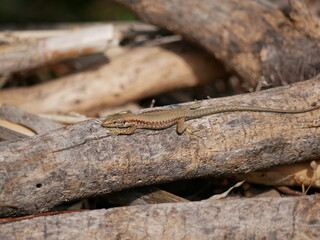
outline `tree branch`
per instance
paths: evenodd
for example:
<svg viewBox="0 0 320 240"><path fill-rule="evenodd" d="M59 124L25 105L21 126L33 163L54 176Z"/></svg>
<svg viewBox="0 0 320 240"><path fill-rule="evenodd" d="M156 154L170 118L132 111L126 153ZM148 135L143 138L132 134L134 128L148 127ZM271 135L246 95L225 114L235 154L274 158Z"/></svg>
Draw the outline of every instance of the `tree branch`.
<svg viewBox="0 0 320 240"><path fill-rule="evenodd" d="M233 0L222 1L216 0L165 0L161 1L143 0L114 0L128 7L143 20L182 35L186 38L196 42L213 54L230 68L235 70L243 79L248 87L256 87L257 83L261 81L273 86L282 85L311 78L318 73L320 61L320 49L318 40L296 29L296 25L272 4L266 1L254 0L245 0L241 1Z"/></svg>
<svg viewBox="0 0 320 240"><path fill-rule="evenodd" d="M212 239L218 240L227 239L239 240L244 239L319 239L320 235L319 223L320 215L320 203L316 195L307 197L277 198L259 198L211 201L184 203L149 205L98 210L39 217L27 220L0 225L0 238L9 240L32 239L129 239Z"/></svg>
<svg viewBox="0 0 320 240"><path fill-rule="evenodd" d="M311 112L300 114L255 113L241 112L218 114L190 121L186 124L191 128L196 130L199 137L184 135L177 135L175 127L157 131L141 129L131 136L118 135L120 136L109 135L107 130L101 127L101 120L91 120L18 141L0 143L0 205L14 205L20 208L0 207L0 216L12 216L44 212L60 203L104 193L114 192L127 188L203 176L244 173L277 165L298 162L320 157L320 109ZM288 109L310 108L312 104L319 104L320 75L311 80L288 86L255 93L203 101L202 104L259 106Z"/></svg>
<svg viewBox="0 0 320 240"><path fill-rule="evenodd" d="M15 105L27 111L35 113L45 113L60 112L67 113L71 111L76 111L82 113L95 113L102 107L121 105L130 101L140 99L180 87L188 87L207 82L227 75L221 63L203 51L186 44L171 44L163 47L144 47L134 49L118 57L108 64L103 65L95 69L91 69L87 71L74 74L49 82L30 87L21 88L5 89L0 92L0 105L4 103ZM64 104L57 104L59 102Z"/></svg>

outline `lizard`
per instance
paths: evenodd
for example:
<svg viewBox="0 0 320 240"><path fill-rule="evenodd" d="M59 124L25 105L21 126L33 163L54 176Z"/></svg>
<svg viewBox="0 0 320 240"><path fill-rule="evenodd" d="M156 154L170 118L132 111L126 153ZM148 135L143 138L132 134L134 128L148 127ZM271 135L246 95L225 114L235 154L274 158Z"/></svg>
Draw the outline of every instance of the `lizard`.
<svg viewBox="0 0 320 240"><path fill-rule="evenodd" d="M312 111L320 108L320 105L312 108L296 110L291 110L270 108L249 106L230 105L220 106L211 106L213 105L202 106L198 104L194 104L175 109L166 109L152 110L141 113L133 113L129 110L114 114L109 116L102 122L102 126L109 129L116 134L129 135L134 133L138 129L164 129L172 126L176 124L177 126L177 133L180 135L184 133L188 129L184 126L185 121L219 113L244 111L249 112L267 112L289 114L298 114Z"/></svg>

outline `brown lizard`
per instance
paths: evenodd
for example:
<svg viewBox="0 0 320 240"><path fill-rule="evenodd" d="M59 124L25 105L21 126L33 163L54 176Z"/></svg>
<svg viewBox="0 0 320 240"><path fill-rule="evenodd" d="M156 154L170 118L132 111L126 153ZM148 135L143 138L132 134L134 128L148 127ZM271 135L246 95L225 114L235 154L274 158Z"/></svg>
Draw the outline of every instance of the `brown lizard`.
<svg viewBox="0 0 320 240"><path fill-rule="evenodd" d="M191 119L199 118L210 115L219 113L228 112L246 111L251 112L267 112L291 114L305 113L320 108L320 106L317 107L299 110L288 110L268 108L261 107L243 106L202 106L198 104L186 106L176 109L154 110L136 114L129 111L122 112L108 116L102 123L102 126L108 128L117 134L124 134L129 135L134 133L137 128L150 129L164 129L176 124L177 124L177 133L182 134L186 129L184 122Z"/></svg>

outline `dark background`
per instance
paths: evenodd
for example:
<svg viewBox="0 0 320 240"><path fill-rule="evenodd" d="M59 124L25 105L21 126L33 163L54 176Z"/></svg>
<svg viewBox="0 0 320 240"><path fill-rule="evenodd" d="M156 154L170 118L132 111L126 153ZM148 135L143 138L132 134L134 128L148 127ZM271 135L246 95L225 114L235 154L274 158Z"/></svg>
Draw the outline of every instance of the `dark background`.
<svg viewBox="0 0 320 240"><path fill-rule="evenodd" d="M69 22L91 22L100 21L123 20L134 20L135 18L131 13L124 8L108 0L73 0L75 1L62 0L0 0L0 24L16 24L20 25L36 23L46 23Z"/></svg>

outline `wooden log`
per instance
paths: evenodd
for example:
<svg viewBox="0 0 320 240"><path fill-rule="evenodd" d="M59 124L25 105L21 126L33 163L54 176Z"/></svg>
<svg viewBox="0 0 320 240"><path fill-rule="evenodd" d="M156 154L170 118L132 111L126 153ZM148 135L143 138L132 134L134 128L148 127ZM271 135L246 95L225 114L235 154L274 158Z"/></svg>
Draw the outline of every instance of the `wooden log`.
<svg viewBox="0 0 320 240"><path fill-rule="evenodd" d="M12 141L16 140L21 139L27 136L28 135L25 135L21 133L14 131L4 127L0 126L0 141L6 141L10 140Z"/></svg>
<svg viewBox="0 0 320 240"><path fill-rule="evenodd" d="M32 42L10 46L2 49L0 53L0 74L15 72L28 69L33 68L56 61L81 55L100 52L110 47L117 46L120 40L120 34L117 33L113 25L109 24L102 26L94 27L83 29L53 37Z"/></svg>
<svg viewBox="0 0 320 240"><path fill-rule="evenodd" d="M230 68L235 70L243 79L247 87L255 87L259 81L271 86L284 85L298 81L308 79L318 73L320 61L320 44L314 33L306 34L305 31L300 31L302 24L296 24L275 6L267 1L253 0L245 0L241 1L233 0L222 1L216 0L166 0L162 1L142 0L114 0L128 7L143 20L182 35L187 39L194 41L201 45L223 62ZM308 29L315 29L316 23L310 21ZM307 19L311 21L312 17ZM309 14L301 14L305 16Z"/></svg>
<svg viewBox="0 0 320 240"><path fill-rule="evenodd" d="M56 129L63 126L62 124L56 123L49 120L30 113L24 111L14 106L8 105L4 104L6 105L1 106L0 109L0 119L3 119L8 120L15 123L18 123L26 127L27 127L36 133L36 134L45 133L51 130Z"/></svg>
<svg viewBox="0 0 320 240"><path fill-rule="evenodd" d="M187 126L197 131L197 136L178 135L174 126L160 131L140 129L131 136L109 134L107 130L101 127L101 119L85 121L68 127L53 130L46 134L40 135L14 142L0 142L0 205L15 205L19 208L0 207L0 216L12 216L30 214L47 211L60 203L95 195L117 191L127 188L210 175L215 176L248 172L277 165L304 161L320 157L320 109L311 112L300 114L288 114L240 112L218 114L189 121ZM313 103L319 104L320 88L320 75L309 81L260 92L204 101L202 104L225 105L246 105L290 109L310 108Z"/></svg>
<svg viewBox="0 0 320 240"><path fill-rule="evenodd" d="M100 109L104 107L121 105L129 101L136 100L181 87L188 87L207 82L227 75L221 63L203 51L188 45L181 45L173 44L166 47L144 47L135 49L120 56L110 63L88 71L74 74L49 82L31 87L1 90L0 95L0 105L4 103L15 105L27 111L35 113L47 113L58 112L67 113L71 111L75 111L88 114L94 114Z"/></svg>
<svg viewBox="0 0 320 240"><path fill-rule="evenodd" d="M213 239L217 240L228 239L240 240L249 239L263 239L267 240L280 239L285 240L316 239L320 239L320 202L318 197L316 195L305 197L277 198L259 198L228 200L208 201L184 203L149 205L98 210L39 217L28 220L19 221L0 225L0 238L9 240L32 239L91 239L191 239Z"/></svg>
<svg viewBox="0 0 320 240"><path fill-rule="evenodd" d="M180 202L188 202L188 200L165 191L155 187L147 186L148 187L139 188L132 190L123 191L108 195L103 198L109 203L120 206L125 205L132 205L153 204L157 203ZM45 133L49 131L64 126L51 121L46 118L40 117L36 115L26 112L13 106L5 105L0 108L0 119L5 118L13 122L19 122L19 123L27 126L31 129L38 134ZM29 136L0 126L0 141L10 141L19 140Z"/></svg>

